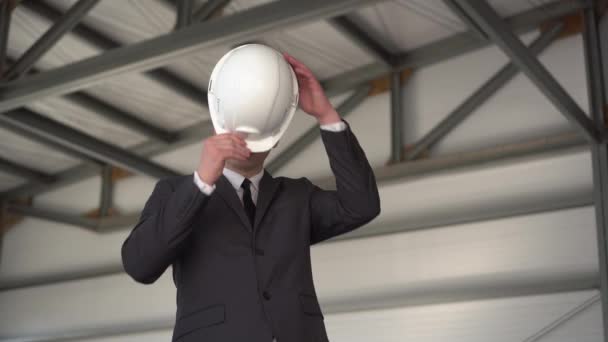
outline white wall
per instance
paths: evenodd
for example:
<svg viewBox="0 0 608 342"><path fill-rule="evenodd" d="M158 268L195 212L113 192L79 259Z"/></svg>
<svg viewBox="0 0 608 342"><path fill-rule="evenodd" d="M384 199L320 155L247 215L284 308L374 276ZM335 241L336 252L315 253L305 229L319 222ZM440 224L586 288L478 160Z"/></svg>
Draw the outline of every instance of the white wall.
<svg viewBox="0 0 608 342"><path fill-rule="evenodd" d="M586 291L531 297L470 300L481 295L509 294L509 289L550 288L559 282L585 284L592 283L598 275L593 208L582 208L400 234L324 244L313 249L315 279L322 304L329 313L326 320L332 341L439 341L511 341L524 339L595 293ZM546 200L590 193L592 188L589 152L580 151L548 157L419 177L380 186L383 212L376 224L417 221L433 217L526 206ZM123 274L72 282L0 292L0 337L59 333L92 328L170 322L174 313L174 288L167 274L154 286L139 286ZM0 284L91 269L120 266L120 246L129 230L99 235L72 227L27 218L5 235L0 264ZM568 130L570 126L524 77L518 77L439 145L435 154L462 152ZM405 88L405 141L414 142L507 61L505 57L492 47L417 72ZM347 118L374 166L384 166L390 155L388 94L369 98ZM576 37L556 42L541 59L581 105L587 108L580 38ZM97 206L100 180L94 178L38 197L36 205L81 213ZM548 337L553 341L597 341L601 337L600 310L596 304ZM317 177L330 175L322 144L318 140L278 173L282 175ZM139 210L152 190L153 179L136 177L117 183L116 205L126 212ZM182 172L190 172L197 164L200 147L196 144L154 159ZM299 116L273 156L314 123L308 117ZM94 341L168 340L167 329L145 335L131 335ZM359 311L363 308L390 305L397 308ZM338 312L357 309L351 313Z"/></svg>
<svg viewBox="0 0 608 342"><path fill-rule="evenodd" d="M573 282L593 286L597 271L597 255L594 237L594 212L592 207L582 208L408 233L403 233L323 244L313 248L313 271L319 297L325 309L330 312L351 311L371 307L420 304L426 302L464 300L484 293L503 292L508 293L514 290L539 287L553 290L552 284ZM172 318L175 308L175 292L170 273L166 272L163 278L152 286L140 286L124 274L95 278L79 281L0 292L0 330L4 336L24 334L35 335L97 327L131 324Z"/></svg>

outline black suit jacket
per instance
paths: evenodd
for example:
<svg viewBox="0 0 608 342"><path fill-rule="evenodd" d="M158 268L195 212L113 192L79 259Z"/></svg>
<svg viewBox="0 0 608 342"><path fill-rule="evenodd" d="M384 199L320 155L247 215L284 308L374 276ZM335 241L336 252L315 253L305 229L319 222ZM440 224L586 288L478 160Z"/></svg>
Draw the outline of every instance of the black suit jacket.
<svg viewBox="0 0 608 342"><path fill-rule="evenodd" d="M172 341L185 342L271 342L274 335L281 342L328 342L321 310L316 296L311 269L310 245L350 231L372 220L380 211L380 202L374 175L363 151L347 124L347 130L340 132L320 131L336 181L337 191L322 190L305 178L294 179L281 177L274 178L266 171L260 182L254 225L250 224L236 192L227 179L223 176L217 181L215 191L207 197L194 185L192 175L163 179L158 182L146 204L139 221L122 246L122 260L126 272L138 282L149 284L158 279L168 266L172 265L174 282L177 288L177 312Z"/></svg>

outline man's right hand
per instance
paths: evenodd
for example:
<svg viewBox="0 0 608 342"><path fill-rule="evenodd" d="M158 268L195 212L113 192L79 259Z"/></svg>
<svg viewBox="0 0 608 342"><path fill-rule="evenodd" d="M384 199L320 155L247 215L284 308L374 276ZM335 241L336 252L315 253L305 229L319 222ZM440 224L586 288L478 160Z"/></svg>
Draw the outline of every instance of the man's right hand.
<svg viewBox="0 0 608 342"><path fill-rule="evenodd" d="M200 162L197 171L199 178L204 182L212 186L221 175L227 159L247 160L252 152L246 147L246 143L241 135L237 133L223 133L207 138L203 143L203 148L201 153Z"/></svg>

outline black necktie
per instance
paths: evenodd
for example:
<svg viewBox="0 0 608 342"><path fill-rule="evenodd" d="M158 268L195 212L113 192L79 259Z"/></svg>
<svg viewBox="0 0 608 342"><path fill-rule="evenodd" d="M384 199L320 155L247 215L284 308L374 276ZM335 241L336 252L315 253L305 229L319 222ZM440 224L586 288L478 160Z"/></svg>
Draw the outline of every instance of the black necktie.
<svg viewBox="0 0 608 342"><path fill-rule="evenodd" d="M245 211L249 219L252 226L253 226L254 222L255 214L255 206L252 199L251 190L251 182L249 179L245 178L242 183L241 186L244 190L243 197L243 203Z"/></svg>

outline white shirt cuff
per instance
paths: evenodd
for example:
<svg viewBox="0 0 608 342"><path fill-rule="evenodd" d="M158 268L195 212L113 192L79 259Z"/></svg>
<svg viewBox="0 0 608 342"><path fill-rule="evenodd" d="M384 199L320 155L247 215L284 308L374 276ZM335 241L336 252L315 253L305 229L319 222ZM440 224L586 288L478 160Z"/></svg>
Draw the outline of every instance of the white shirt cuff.
<svg viewBox="0 0 608 342"><path fill-rule="evenodd" d="M347 128L346 123L342 122L344 121L340 121L338 122L329 124L321 125L320 124L320 129L327 130L325 131L339 132L343 131Z"/></svg>
<svg viewBox="0 0 608 342"><path fill-rule="evenodd" d="M194 181L195 185L199 188L201 192L208 196L212 194L212 193L215 189L215 185L210 185L201 180L196 170L194 172Z"/></svg>

